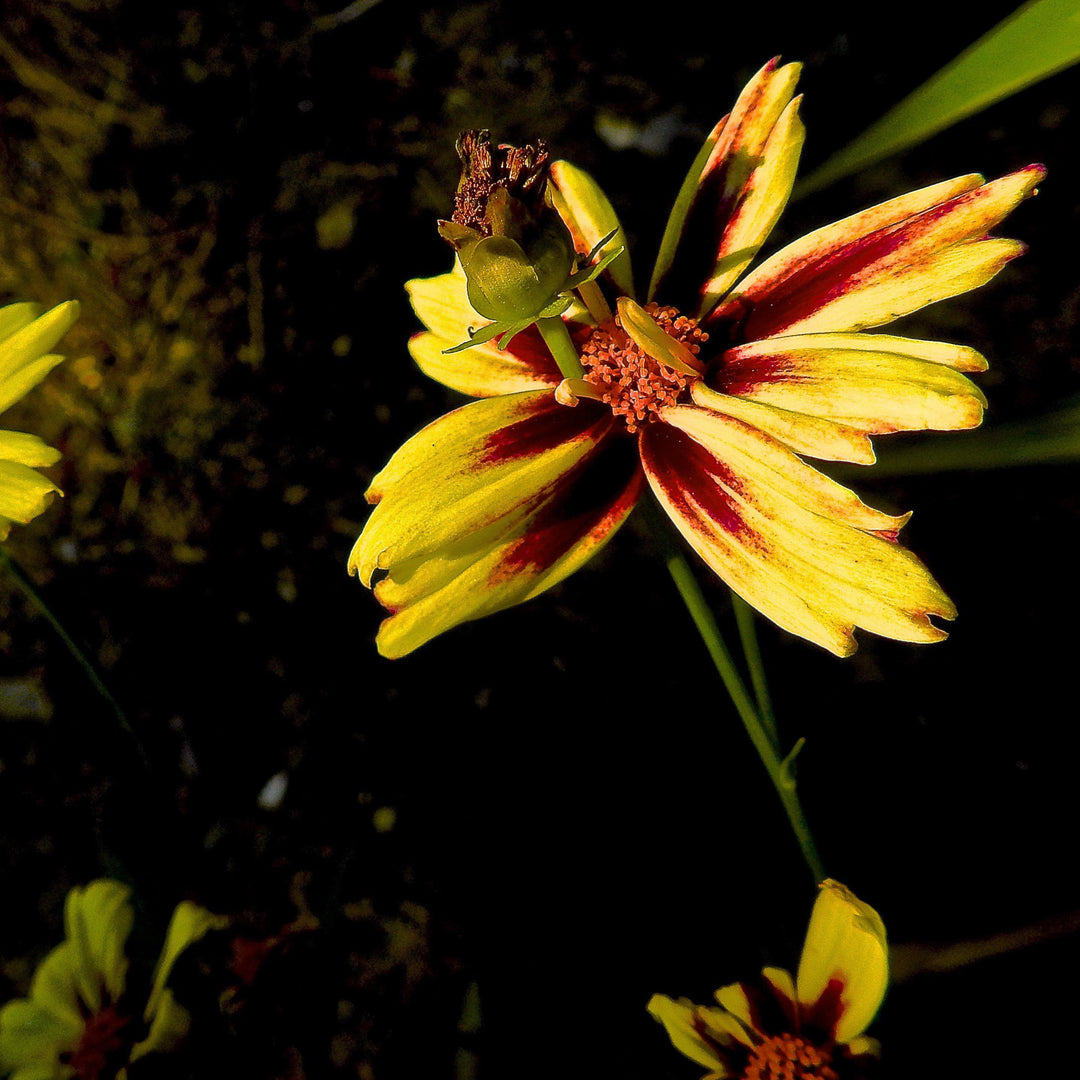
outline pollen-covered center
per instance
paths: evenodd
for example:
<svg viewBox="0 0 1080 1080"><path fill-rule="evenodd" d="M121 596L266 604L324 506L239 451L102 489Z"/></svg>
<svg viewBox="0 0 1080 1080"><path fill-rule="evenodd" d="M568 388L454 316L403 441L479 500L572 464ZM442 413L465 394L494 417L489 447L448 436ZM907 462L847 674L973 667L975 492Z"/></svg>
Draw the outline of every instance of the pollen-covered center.
<svg viewBox="0 0 1080 1080"><path fill-rule="evenodd" d="M622 327L620 317L615 315L615 326L595 329L582 348L581 361L585 371L585 380L595 387L616 416L623 417L630 432L634 432L640 424L654 420L662 407L686 401L692 377L653 358L634 342ZM698 327L697 321L679 313L677 308L650 303L644 309L664 332L681 343L696 356L709 335Z"/></svg>
<svg viewBox="0 0 1080 1080"><path fill-rule="evenodd" d="M768 1038L752 1051L741 1080L839 1080L839 1075L832 1065L832 1056L829 1050L816 1045L799 1036L784 1034Z"/></svg>

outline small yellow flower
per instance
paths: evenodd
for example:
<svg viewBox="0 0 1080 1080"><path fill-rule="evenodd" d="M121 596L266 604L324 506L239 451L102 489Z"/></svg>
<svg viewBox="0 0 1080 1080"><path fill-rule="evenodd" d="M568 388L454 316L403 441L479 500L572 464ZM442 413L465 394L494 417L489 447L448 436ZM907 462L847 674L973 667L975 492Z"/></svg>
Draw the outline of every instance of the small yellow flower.
<svg viewBox="0 0 1080 1080"><path fill-rule="evenodd" d="M0 412L8 408L45 377L64 358L49 352L78 317L79 305L70 300L41 315L39 306L28 303L17 303L0 308ZM60 491L56 485L34 470L54 464L61 455L35 435L0 429L0 540L6 538L13 522L26 524L44 510L52 493Z"/></svg>
<svg viewBox="0 0 1080 1080"><path fill-rule="evenodd" d="M663 1025L676 1049L709 1071L705 1080L854 1080L862 1075L865 1064L879 1052L877 1041L863 1034L882 1002L888 979L885 927L876 911L834 880L822 882L810 921L796 978L781 968L765 967L760 984L735 983L723 987L714 994L720 1007L695 1005L687 1000L654 995L647 1008Z"/></svg>
<svg viewBox="0 0 1080 1080"><path fill-rule="evenodd" d="M122 1080L127 1075L124 1066L148 1053L173 1049L187 1033L190 1017L165 984L174 963L184 948L213 927L224 926L224 920L187 901L174 910L146 1003L136 1002L127 981L128 961L124 950L134 919L129 887L105 878L71 890L65 902L65 940L45 957L34 974L29 997L8 1002L0 1011L0 1072L16 1080L102 1080L115 1074Z"/></svg>
<svg viewBox="0 0 1080 1080"><path fill-rule="evenodd" d="M639 304L624 236L608 198L588 175L564 161L551 165L549 187L580 259L596 254L605 271L561 316L581 356L584 377L563 379L534 326L496 344L474 309L462 270L407 284L414 310L427 329L409 342L420 369L446 386L481 399L447 414L404 444L374 480L365 497L376 505L350 555L349 568L390 612L376 640L384 656L401 656L453 626L528 600L567 576L595 553L624 522L646 485L689 544L734 591L781 627L844 657L855 650L854 628L909 642L935 642L947 636L931 619L956 617L955 607L921 562L896 541L909 516L878 512L802 459L873 463L871 436L909 430L970 428L980 424L985 398L965 374L985 370L987 361L970 347L863 332L936 302L984 284L1025 248L988 232L1035 189L1045 170L1036 164L986 184L980 175L963 176L896 198L811 233L748 270L790 196L804 135L794 91L800 65L771 61L756 75L706 141L676 198L646 295ZM449 351L475 330L477 344L462 353Z"/></svg>

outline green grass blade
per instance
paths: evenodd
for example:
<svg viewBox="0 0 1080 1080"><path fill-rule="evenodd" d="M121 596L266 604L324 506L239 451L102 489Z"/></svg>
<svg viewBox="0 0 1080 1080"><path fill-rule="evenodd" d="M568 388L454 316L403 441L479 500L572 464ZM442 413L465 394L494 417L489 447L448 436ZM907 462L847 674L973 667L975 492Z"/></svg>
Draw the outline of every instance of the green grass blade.
<svg viewBox="0 0 1080 1080"><path fill-rule="evenodd" d="M1030 0L989 32L811 174L795 192L801 196L894 153L918 143L970 115L1080 60L1080 4L1075 0Z"/></svg>

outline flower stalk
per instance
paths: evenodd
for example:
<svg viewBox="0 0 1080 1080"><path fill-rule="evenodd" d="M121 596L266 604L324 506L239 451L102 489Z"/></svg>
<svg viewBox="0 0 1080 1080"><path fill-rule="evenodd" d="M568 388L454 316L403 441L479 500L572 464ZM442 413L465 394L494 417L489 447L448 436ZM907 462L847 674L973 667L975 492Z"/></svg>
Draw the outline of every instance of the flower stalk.
<svg viewBox="0 0 1080 1080"><path fill-rule="evenodd" d="M695 575L653 500L644 499L642 506L649 532L661 546L665 566L707 650L749 737L776 790L804 859L816 883L823 880L826 874L798 796L791 769L792 755L783 756L775 729L759 715L725 643Z"/></svg>

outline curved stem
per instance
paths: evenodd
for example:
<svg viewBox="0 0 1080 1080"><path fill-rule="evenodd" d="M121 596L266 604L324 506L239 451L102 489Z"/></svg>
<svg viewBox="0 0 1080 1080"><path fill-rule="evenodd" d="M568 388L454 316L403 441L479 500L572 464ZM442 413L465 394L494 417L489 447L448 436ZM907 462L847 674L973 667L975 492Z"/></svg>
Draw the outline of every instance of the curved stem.
<svg viewBox="0 0 1080 1080"><path fill-rule="evenodd" d="M643 501L650 531L662 545L665 564L722 680L746 730L778 794L805 861L817 883L825 879L826 874L799 800L788 762L783 758L777 742L759 716L734 663L692 569L671 535L670 527L650 498Z"/></svg>
<svg viewBox="0 0 1080 1080"><path fill-rule="evenodd" d="M544 341L565 378L582 378L585 373L572 340L564 322L560 316L538 319L537 324Z"/></svg>

